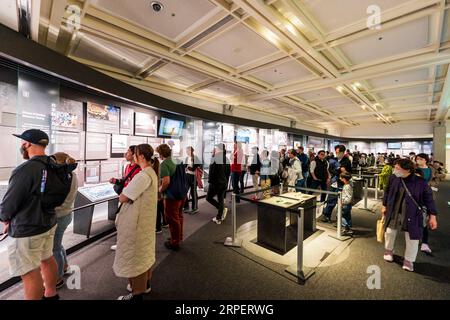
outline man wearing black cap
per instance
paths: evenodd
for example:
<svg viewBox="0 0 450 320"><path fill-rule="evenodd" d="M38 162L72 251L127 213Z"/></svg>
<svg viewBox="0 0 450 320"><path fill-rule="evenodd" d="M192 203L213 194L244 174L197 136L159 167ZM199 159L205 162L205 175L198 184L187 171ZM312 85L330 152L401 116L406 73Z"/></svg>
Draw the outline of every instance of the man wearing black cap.
<svg viewBox="0 0 450 320"><path fill-rule="evenodd" d="M45 208L41 205L40 194L45 190L47 174L45 163L48 159L45 153L45 149L49 142L48 136L45 132L35 129L30 129L19 135L13 135L23 140L20 149L23 159L28 160L20 165L12 172L9 182L8 189L0 206L0 219L5 225L3 232L8 234L14 241L8 246L10 273L14 276L21 276L24 286L24 296L26 300L49 299L59 299L56 292L57 270L57 265L52 253L54 236L56 225L56 216L54 208Z"/></svg>

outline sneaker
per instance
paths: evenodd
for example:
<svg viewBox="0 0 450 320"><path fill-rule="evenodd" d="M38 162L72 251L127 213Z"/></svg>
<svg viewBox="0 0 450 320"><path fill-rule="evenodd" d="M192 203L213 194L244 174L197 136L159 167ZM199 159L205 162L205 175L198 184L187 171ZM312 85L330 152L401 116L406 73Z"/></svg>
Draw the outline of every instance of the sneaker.
<svg viewBox="0 0 450 320"><path fill-rule="evenodd" d="M421 247L421 251L426 253L427 254L431 254L432 252L432 251L429 246L428 244L424 243L422 243Z"/></svg>
<svg viewBox="0 0 450 320"><path fill-rule="evenodd" d="M158 229L160 230L156 230L156 234L161 234L162 233L162 229Z"/></svg>
<svg viewBox="0 0 450 320"><path fill-rule="evenodd" d="M414 263L407 260L405 258L403 264L402 269L407 271L412 272L414 271L413 264Z"/></svg>
<svg viewBox="0 0 450 320"><path fill-rule="evenodd" d="M136 301L143 300L143 294L135 295L134 296L131 292L130 294L124 296L120 296L116 299L118 300L131 301Z"/></svg>
<svg viewBox="0 0 450 320"><path fill-rule="evenodd" d="M113 251L116 251L117 247L116 243L115 245L112 245L110 249Z"/></svg>
<svg viewBox="0 0 450 320"><path fill-rule="evenodd" d="M64 279L60 279L56 284L56 289L59 289L63 287L65 283Z"/></svg>
<svg viewBox="0 0 450 320"><path fill-rule="evenodd" d="M162 228L168 228L169 226L169 224L164 224L163 223Z"/></svg>
<svg viewBox="0 0 450 320"><path fill-rule="evenodd" d="M171 250L175 251L179 250L179 246L173 246L170 241L166 241L164 244L166 248Z"/></svg>
<svg viewBox="0 0 450 320"><path fill-rule="evenodd" d="M223 212L222 216L221 221L224 221L226 218L228 210L229 209L225 207L223 211Z"/></svg>
<svg viewBox="0 0 450 320"><path fill-rule="evenodd" d="M212 219L213 222L219 225L221 224L222 220L218 219L216 217Z"/></svg>
<svg viewBox="0 0 450 320"><path fill-rule="evenodd" d="M145 291L145 293L147 293L151 292L151 286L149 282L147 282L147 287ZM127 287L127 291L131 293L132 291L132 289L130 284L128 284Z"/></svg>
<svg viewBox="0 0 450 320"><path fill-rule="evenodd" d="M385 250L384 256L383 257L385 261L389 262L393 262L394 260L393 255L393 251L391 250Z"/></svg>
<svg viewBox="0 0 450 320"><path fill-rule="evenodd" d="M198 209L194 209L188 213L191 215L193 215L198 213L200 211Z"/></svg>
<svg viewBox="0 0 450 320"><path fill-rule="evenodd" d="M353 236L354 232L352 229L348 228L344 228L342 232L342 235L351 236Z"/></svg>
<svg viewBox="0 0 450 320"><path fill-rule="evenodd" d="M324 216L319 220L322 222L327 223L331 223L331 219L329 217L325 216Z"/></svg>

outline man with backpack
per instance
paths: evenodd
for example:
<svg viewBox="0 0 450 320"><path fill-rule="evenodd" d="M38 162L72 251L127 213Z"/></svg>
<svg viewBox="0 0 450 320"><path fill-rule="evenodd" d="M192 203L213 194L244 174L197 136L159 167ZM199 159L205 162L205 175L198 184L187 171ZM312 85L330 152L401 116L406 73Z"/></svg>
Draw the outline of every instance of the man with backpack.
<svg viewBox="0 0 450 320"><path fill-rule="evenodd" d="M164 200L164 214L170 230L171 238L163 244L169 249L177 251L180 247L180 244L183 239L183 210L187 195L188 189L185 168L182 163L178 164L171 158L171 148L166 144L161 144L156 149L162 161L160 167L160 174L161 184L158 191L163 194Z"/></svg>
<svg viewBox="0 0 450 320"><path fill-rule="evenodd" d="M54 300L60 299L56 290L57 274L57 265L53 255L53 243L57 220L55 208L63 203L69 192L72 180L71 172L77 166L57 165L55 161L44 153L50 137L44 132L36 129L30 129L19 135L13 135L23 140L20 149L23 159L28 160L19 166L12 172L9 182L8 189L0 206L0 219L5 225L3 232L8 234L13 240L8 247L10 270L11 276L21 276L23 283L25 300L31 300L49 299Z"/></svg>

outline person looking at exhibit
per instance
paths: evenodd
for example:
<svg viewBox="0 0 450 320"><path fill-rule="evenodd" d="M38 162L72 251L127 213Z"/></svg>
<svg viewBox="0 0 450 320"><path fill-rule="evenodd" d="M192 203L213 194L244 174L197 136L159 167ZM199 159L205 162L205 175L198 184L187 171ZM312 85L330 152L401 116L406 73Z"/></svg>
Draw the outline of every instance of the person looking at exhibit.
<svg viewBox="0 0 450 320"><path fill-rule="evenodd" d="M261 162L259 154L259 148L255 146L251 148L252 158L251 164L249 165L248 169L252 177L252 181L255 193L255 194L252 198L252 200L256 200L260 198L258 193L259 189L259 178L261 167Z"/></svg>
<svg viewBox="0 0 450 320"><path fill-rule="evenodd" d="M330 183L331 177L329 171L329 163L325 159L325 150L320 150L315 158L311 163L310 167L310 171L312 179L311 184L311 189L319 189L319 188L323 191L327 191L328 185ZM324 202L327 194L321 193L321 202Z"/></svg>
<svg viewBox="0 0 450 320"><path fill-rule="evenodd" d="M271 173L271 162L269 157L269 153L267 150L263 150L260 157L261 161L260 180L260 185L262 190L262 198L267 200L270 196L271 190L270 191L271 183L270 177Z"/></svg>
<svg viewBox="0 0 450 320"><path fill-rule="evenodd" d="M187 189L186 185L181 187L185 187L185 191L184 195L178 195L175 197L167 192L169 187L179 186L187 181L183 176L177 176L177 164L172 158L172 149L166 144L161 144L156 149L162 161L160 167L160 174L161 184L158 191L163 194L164 200L164 210L165 218L169 226L170 234L171 236L169 240L164 243L165 247L170 250L178 250L183 239L183 209L185 201L186 201ZM184 169L182 173L185 177Z"/></svg>
<svg viewBox="0 0 450 320"><path fill-rule="evenodd" d="M225 147L223 143L220 143L215 146L209 169L209 173L208 180L209 185L206 200L217 209L217 215L211 220L217 224L221 224L226 218L228 210L224 204L225 192L227 188L229 174L230 168L227 162L225 150ZM213 198L217 196L217 200Z"/></svg>
<svg viewBox="0 0 450 320"><path fill-rule="evenodd" d="M134 159L135 149L136 145L131 145L127 150L124 155L125 160L129 162L126 166L122 178L110 178L109 183L117 185L121 189L125 188L128 184L141 170L141 169L138 164L135 163L135 157ZM111 250L115 251L117 247L115 244L111 246Z"/></svg>
<svg viewBox="0 0 450 320"><path fill-rule="evenodd" d="M303 181L301 163L297 156L295 149L290 149L288 152L289 161L288 170L288 184L290 189L294 189L292 187L296 187L295 191L299 191L298 188L302 187Z"/></svg>
<svg viewBox="0 0 450 320"><path fill-rule="evenodd" d="M310 163L309 158L304 152L304 148L303 146L299 146L297 152L297 156L299 159L301 163L302 167L303 183L301 187L307 187L306 184L309 175L309 171Z"/></svg>
<svg viewBox="0 0 450 320"><path fill-rule="evenodd" d="M242 172L242 165L244 156L241 142L236 142L235 140L234 145L234 146L231 165L231 179L233 191L233 193L238 194L240 193L239 183ZM236 198L236 202L238 203L240 202L239 198Z"/></svg>
<svg viewBox="0 0 450 320"><path fill-rule="evenodd" d="M150 282L152 274L151 269L155 262L155 230L157 210L158 182L158 178L151 165L154 154L153 148L147 144L140 144L135 149L135 162L140 166L141 170L130 182L123 190L119 198L121 205L120 210L116 217L117 239L117 248L113 266L114 274L119 277L128 278L129 282L128 290L132 292L127 295L118 297L118 300L143 300L143 295L151 290Z"/></svg>
<svg viewBox="0 0 450 320"><path fill-rule="evenodd" d="M194 214L198 213L198 205L197 182L197 177L196 172L197 168L201 168L201 162L199 158L194 154L194 147L190 146L186 148L187 156L184 163L185 165L186 174L188 187L190 192L191 211L189 211L189 202L190 201L186 200L184 206L184 211L190 214Z"/></svg>
<svg viewBox="0 0 450 320"><path fill-rule="evenodd" d="M30 129L19 135L13 134L22 140L20 151L25 162L15 168L11 175L7 191L0 206L0 219L4 224L3 233L7 233L12 240L8 247L9 268L11 276L20 276L23 282L24 296L25 300L59 299L56 289L57 275L57 264L53 255L53 245L57 219L54 206L46 203L45 192L57 192L61 190L52 190L56 187L50 180L50 172L48 164L52 161L44 152L49 142L49 137L45 132L35 129ZM65 193L61 204L67 196Z"/></svg>
<svg viewBox="0 0 450 320"><path fill-rule="evenodd" d="M393 175L390 176L389 181L384 194L381 212L384 216L385 242L385 247L384 260L388 262L394 262L393 254L395 242L398 231L404 231L406 246L404 254L403 269L411 272L414 271L414 263L416 259L418 251L419 241L422 238L424 225L428 225L431 230L435 230L438 226L436 216L437 212L433 198L431 189L425 180L415 174L415 164L409 159L399 159L395 164Z"/></svg>
<svg viewBox="0 0 450 320"><path fill-rule="evenodd" d="M72 219L72 215L74 208L74 203L78 189L78 185L76 173L72 173L72 181L69 193L61 206L55 208L57 219L57 226L55 231L53 249L53 254L57 264L57 269L58 279L56 285L56 289L61 288L64 284L64 275L68 270L69 267L67 257L66 251L62 244L63 237L66 230ZM67 154L62 152L59 152L52 155L58 164L75 164L77 161Z"/></svg>
<svg viewBox="0 0 450 320"><path fill-rule="evenodd" d="M165 220L164 213L164 207L163 200L162 196L160 192L158 192L157 214L156 225L156 234L161 234L162 232L162 228L166 228L169 226L168 225ZM160 183L159 175L160 169L160 163L158 159L154 156L153 156L150 163L158 178L158 184L161 184ZM159 189L159 185L158 186Z"/></svg>

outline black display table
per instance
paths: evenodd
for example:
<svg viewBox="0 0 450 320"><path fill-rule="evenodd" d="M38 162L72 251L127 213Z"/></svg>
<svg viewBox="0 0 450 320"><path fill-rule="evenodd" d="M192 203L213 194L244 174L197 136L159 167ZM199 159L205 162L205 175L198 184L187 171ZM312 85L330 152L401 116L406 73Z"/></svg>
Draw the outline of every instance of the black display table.
<svg viewBox="0 0 450 320"><path fill-rule="evenodd" d="M262 246L277 253L284 254L293 248L297 245L297 230L298 212L300 207L304 207L304 229L312 232L316 231L315 213L316 211L316 196L293 192L258 201L257 239L257 243Z"/></svg>

